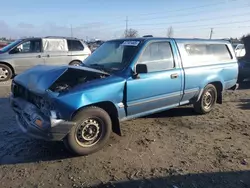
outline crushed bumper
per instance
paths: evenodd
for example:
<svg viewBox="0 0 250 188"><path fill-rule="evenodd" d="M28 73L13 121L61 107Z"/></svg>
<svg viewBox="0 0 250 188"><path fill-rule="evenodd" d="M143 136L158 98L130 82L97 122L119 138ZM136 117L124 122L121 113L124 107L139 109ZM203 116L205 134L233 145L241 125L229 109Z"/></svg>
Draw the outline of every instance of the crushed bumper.
<svg viewBox="0 0 250 188"><path fill-rule="evenodd" d="M50 118L42 114L38 108L34 105L20 98L14 98L11 94L10 99L10 103L12 108L16 114L16 119L19 126L23 132L30 136L38 139L49 140L61 140L68 134L70 130L75 124L75 122L71 122L60 119L56 119L53 114Z"/></svg>

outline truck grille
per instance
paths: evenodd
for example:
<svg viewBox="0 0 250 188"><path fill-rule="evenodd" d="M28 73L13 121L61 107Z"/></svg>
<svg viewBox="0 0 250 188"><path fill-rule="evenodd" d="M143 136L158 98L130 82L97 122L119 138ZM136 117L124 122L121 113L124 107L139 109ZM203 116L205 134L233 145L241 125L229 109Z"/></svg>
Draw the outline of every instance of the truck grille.
<svg viewBox="0 0 250 188"><path fill-rule="evenodd" d="M18 84L13 82L11 88L12 92L14 97L17 97L21 98L26 101L31 103L37 107L39 109L40 109L43 114L47 116L50 116L50 110L54 110L54 105L53 105L49 102L43 98L29 91L29 90L22 86Z"/></svg>
<svg viewBox="0 0 250 188"><path fill-rule="evenodd" d="M19 97L35 105L39 108L41 107L37 105L42 98L41 97L34 94L24 87L16 83L13 83L12 86L12 92L14 96L15 97Z"/></svg>

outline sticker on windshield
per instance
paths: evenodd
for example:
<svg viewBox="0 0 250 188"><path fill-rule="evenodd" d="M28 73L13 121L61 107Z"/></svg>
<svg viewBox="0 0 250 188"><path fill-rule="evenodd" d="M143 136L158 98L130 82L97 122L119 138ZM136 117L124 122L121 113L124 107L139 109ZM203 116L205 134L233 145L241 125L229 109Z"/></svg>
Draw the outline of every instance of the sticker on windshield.
<svg viewBox="0 0 250 188"><path fill-rule="evenodd" d="M137 45L141 42L139 41L125 41L120 45L127 46L139 46Z"/></svg>

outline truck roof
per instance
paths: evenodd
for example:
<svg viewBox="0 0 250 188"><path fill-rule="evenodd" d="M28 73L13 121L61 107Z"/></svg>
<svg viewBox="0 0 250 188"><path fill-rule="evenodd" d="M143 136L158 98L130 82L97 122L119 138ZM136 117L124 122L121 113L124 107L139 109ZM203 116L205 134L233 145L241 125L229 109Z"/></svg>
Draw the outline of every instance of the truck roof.
<svg viewBox="0 0 250 188"><path fill-rule="evenodd" d="M120 40L124 41L125 40L130 41L134 40L141 41L160 40L166 40L166 39L170 40L174 40L176 41L185 43L186 42L193 42L204 43L202 42L211 43L221 43L230 44L230 42L226 40L220 39L210 39L194 38L175 38L159 37L138 37L134 38L125 38L109 40L110 41L115 41Z"/></svg>

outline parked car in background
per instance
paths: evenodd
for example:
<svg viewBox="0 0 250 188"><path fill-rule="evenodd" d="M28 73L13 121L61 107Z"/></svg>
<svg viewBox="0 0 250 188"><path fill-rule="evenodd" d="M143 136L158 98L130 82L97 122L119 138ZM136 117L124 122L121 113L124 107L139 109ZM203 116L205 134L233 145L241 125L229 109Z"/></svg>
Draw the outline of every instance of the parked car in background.
<svg viewBox="0 0 250 188"><path fill-rule="evenodd" d="M18 74L34 66L39 65L80 65L84 59L88 57L91 53L91 52L87 45L81 40L76 38L56 37L44 37L42 38L31 38L19 39L11 43L0 50L0 81L6 81L10 79L13 75Z"/></svg>
<svg viewBox="0 0 250 188"><path fill-rule="evenodd" d="M159 112L187 104L193 104L195 111L200 114L205 114L214 109L216 103L221 104L224 90L237 88L238 66L234 51L231 44L225 40L176 39L145 37L130 39L120 39L108 41L101 45L93 54L83 61L82 66L37 66L24 72L13 79L10 100L11 105L16 114L18 124L24 132L36 138L48 140L63 140L69 150L79 155L86 155L95 152L103 147L109 138L112 131L121 135L119 122Z"/></svg>
<svg viewBox="0 0 250 188"><path fill-rule="evenodd" d="M236 57L241 57L245 56L246 52L245 49L244 44L239 44L235 47L235 51Z"/></svg>
<svg viewBox="0 0 250 188"><path fill-rule="evenodd" d="M5 42L0 42L0 49L6 46L8 44Z"/></svg>
<svg viewBox="0 0 250 188"><path fill-rule="evenodd" d="M92 53L105 42L101 40L97 40L95 41L89 42L88 45Z"/></svg>

